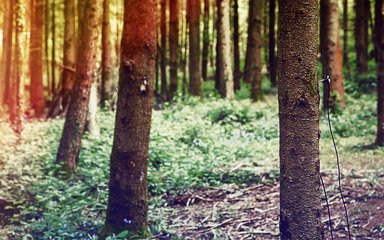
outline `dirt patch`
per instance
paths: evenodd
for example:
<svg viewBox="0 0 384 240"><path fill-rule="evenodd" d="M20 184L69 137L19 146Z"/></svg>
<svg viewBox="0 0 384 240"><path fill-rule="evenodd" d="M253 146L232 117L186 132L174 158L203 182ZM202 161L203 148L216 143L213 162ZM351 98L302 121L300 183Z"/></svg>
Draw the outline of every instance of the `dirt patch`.
<svg viewBox="0 0 384 240"><path fill-rule="evenodd" d="M279 239L279 185L277 181L273 184L252 184L246 187L241 187L234 185L227 185L217 188L213 187L190 191L182 195L166 198L173 211L167 216L168 228L180 234L183 239L261 239L265 240L274 239ZM344 193L347 206L353 239L384 239L384 177L380 176L373 182L361 176L343 179ZM332 225L335 239L347 239L345 217L337 186L336 176L332 175L323 176L327 189L331 214ZM322 220L324 228L325 239L330 239L328 224L328 218L325 202L323 198ZM155 239L168 239L158 235Z"/></svg>

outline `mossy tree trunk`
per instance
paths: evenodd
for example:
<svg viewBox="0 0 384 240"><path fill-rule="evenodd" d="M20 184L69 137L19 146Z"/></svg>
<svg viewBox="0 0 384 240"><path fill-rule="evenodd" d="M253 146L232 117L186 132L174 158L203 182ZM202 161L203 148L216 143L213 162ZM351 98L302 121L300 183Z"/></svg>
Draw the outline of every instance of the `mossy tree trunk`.
<svg viewBox="0 0 384 240"><path fill-rule="evenodd" d="M240 48L239 41L240 43L239 34L239 9L238 0L233 0L233 39L234 59L234 91L236 91L240 90L241 84L241 78L240 59Z"/></svg>
<svg viewBox="0 0 384 240"><path fill-rule="evenodd" d="M112 88L111 67L111 37L110 14L110 0L103 0L103 11L102 34L102 47L101 80L101 90L100 99L101 107L110 109L111 107Z"/></svg>
<svg viewBox="0 0 384 240"><path fill-rule="evenodd" d="M348 21L349 23L348 14L348 0L343 0L343 33L344 31L343 40L343 63L347 70L347 73L350 80L351 76L351 69L349 61L348 46L348 38L349 32Z"/></svg>
<svg viewBox="0 0 384 240"><path fill-rule="evenodd" d="M318 240L322 239L321 230L322 232L320 213L321 201L320 197L319 152L319 98L317 72L318 32L318 2L313 0L292 1L286 0L279 0L279 22L278 45L279 52L278 73L278 88L280 131L280 231L282 240L295 239L305 239Z"/></svg>
<svg viewBox="0 0 384 240"><path fill-rule="evenodd" d="M163 100L167 100L168 96L167 73L167 68L166 70L167 62L167 32L167 23L166 25L167 15L166 11L167 9L167 0L161 0L161 10L160 25L161 39L160 60L161 81L161 96Z"/></svg>
<svg viewBox="0 0 384 240"><path fill-rule="evenodd" d="M208 58L209 50L210 38L209 34L210 12L210 5L209 0L204 0L204 8L203 25L204 23L203 30L203 40L202 59L202 77L204 81L208 81Z"/></svg>
<svg viewBox="0 0 384 240"><path fill-rule="evenodd" d="M201 67L200 58L200 9L201 7L200 0L187 0L187 13L189 28L189 72L190 94L193 96L202 96L201 81L201 72L200 65Z"/></svg>
<svg viewBox="0 0 384 240"><path fill-rule="evenodd" d="M101 0L86 0L83 15L83 20L80 38L80 45L77 57L78 61L74 87L66 116L64 128L61 139L56 161L58 162L63 161L66 165L67 171L69 174L75 172L77 168L78 157L81 146L81 140L84 132L91 88L93 81L96 56L96 52L99 33L99 24L101 19L100 15L101 4Z"/></svg>
<svg viewBox="0 0 384 240"><path fill-rule="evenodd" d="M178 86L178 76L179 42L179 20L180 8L180 4L179 0L170 0L169 4L170 16L170 23L169 38L170 60L170 86L169 90L170 94L170 100L177 94Z"/></svg>
<svg viewBox="0 0 384 240"><path fill-rule="evenodd" d="M376 34L377 58L377 71L378 77L377 75L378 89L378 103L377 107L378 123L378 127L376 139L376 143L381 146L384 146L384 0L377 0L375 3L375 28Z"/></svg>
<svg viewBox="0 0 384 240"><path fill-rule="evenodd" d="M100 235L101 239L112 233L116 234L125 230L138 233L147 232L148 192L147 172L149 139L151 119L153 87L156 53L156 5L154 0L125 0L125 12L120 71L120 75L116 119L110 169L109 196L106 220L105 225Z"/></svg>
<svg viewBox="0 0 384 240"><path fill-rule="evenodd" d="M356 59L357 69L358 73L364 73L368 72L368 44L369 46L368 37L368 24L370 12L370 7L369 0L356 0L356 9L355 32L355 39L356 55L357 55Z"/></svg>

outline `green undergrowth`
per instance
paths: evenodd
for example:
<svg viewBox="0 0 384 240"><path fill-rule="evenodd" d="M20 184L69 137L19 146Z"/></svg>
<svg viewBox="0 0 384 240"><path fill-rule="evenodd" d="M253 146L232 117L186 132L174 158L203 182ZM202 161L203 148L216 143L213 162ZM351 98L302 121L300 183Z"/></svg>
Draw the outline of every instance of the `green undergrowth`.
<svg viewBox="0 0 384 240"><path fill-rule="evenodd" d="M248 100L223 100L208 96L201 100L194 98L179 99L173 103L164 105L161 111L154 111L151 135L149 165L150 216L151 234L163 234L178 239L178 234L168 227L164 216L172 210L165 199L192 189L229 184L235 184L241 187L264 181L276 181L278 177L278 109L276 96L267 95L265 101L255 104ZM63 120L56 120L26 123L26 129L20 144L16 145L16 139L9 133L0 143L4 147L0 149L0 197L6 199L9 211L13 211L6 228L0 234L7 234L13 239L91 239L95 239L103 224L107 204L109 164L113 136L114 116L111 112L101 111L99 117L102 135L98 139L84 138L77 175L67 179L61 165L55 164L55 156L62 130ZM383 165L384 151L379 148L365 148L373 142L376 126L375 97L368 95L362 95L357 98L348 97L348 108L331 115L334 130L344 169L349 170L363 169L380 171ZM326 123L326 119L321 117L321 150L322 170L333 171L335 162L329 133ZM117 236L111 236L110 239L135 238L126 231ZM238 94L237 99L243 99Z"/></svg>

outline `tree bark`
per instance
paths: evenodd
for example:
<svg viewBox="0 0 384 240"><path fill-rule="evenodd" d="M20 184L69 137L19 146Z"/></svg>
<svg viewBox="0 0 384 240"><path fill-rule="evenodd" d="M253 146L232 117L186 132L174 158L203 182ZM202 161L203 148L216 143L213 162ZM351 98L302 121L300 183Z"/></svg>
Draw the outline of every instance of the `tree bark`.
<svg viewBox="0 0 384 240"><path fill-rule="evenodd" d="M232 68L231 53L231 43L230 32L231 34L230 25L230 4L229 0L218 0L218 32L219 34L217 39L218 41L218 47L221 57L219 63L219 76L220 86L219 91L220 95L224 98L231 99L234 97L233 74Z"/></svg>
<svg viewBox="0 0 384 240"><path fill-rule="evenodd" d="M153 86L156 52L156 8L154 0L125 0L125 16L123 36L117 111L111 161L108 205L105 225L100 235L101 239L112 233L118 233L125 230L139 234L147 232L148 192L147 172L149 140L151 121Z"/></svg>
<svg viewBox="0 0 384 240"><path fill-rule="evenodd" d="M368 43L369 45L368 38L368 27L369 13L370 9L369 0L356 0L356 11L355 32L355 36L356 52L357 56L356 60L358 73L364 73L368 72Z"/></svg>
<svg viewBox="0 0 384 240"><path fill-rule="evenodd" d="M334 109L338 107L345 107L345 101L343 81L342 70L342 55L340 43L338 11L338 0L320 0L320 20L321 18L320 27L321 58L323 67L323 78L325 78L328 74L331 80L330 85L330 99L329 103L327 102L328 96L328 89L324 88L323 105L324 109L329 108Z"/></svg>
<svg viewBox="0 0 384 240"><path fill-rule="evenodd" d="M14 72L14 78L11 84L10 119L11 125L15 133L19 136L21 133L23 128L22 123L22 113L23 115L22 106L22 90L24 74L23 70L24 58L23 50L25 46L24 43L25 20L25 6L22 0L15 0L15 9L14 7L15 15L15 53L13 62Z"/></svg>
<svg viewBox="0 0 384 240"><path fill-rule="evenodd" d="M200 55L200 28L199 24L200 20L200 0L187 0L187 11L189 27L189 59L190 93L193 96L202 96L201 84Z"/></svg>
<svg viewBox="0 0 384 240"><path fill-rule="evenodd" d="M86 124L85 128L91 138L97 139L100 135L100 128L97 116L98 106L98 85L96 80L92 84L90 92L89 102L87 111Z"/></svg>
<svg viewBox="0 0 384 240"><path fill-rule="evenodd" d="M52 87L51 91L54 95L56 92L56 70L55 72L56 63L55 59L56 55L56 33L55 12L56 5L55 2L52 2L51 8L52 13L51 14L51 35L52 39L51 58L51 80L52 82L51 87Z"/></svg>
<svg viewBox="0 0 384 240"><path fill-rule="evenodd" d="M282 240L295 239L322 239L321 232L320 206L321 208L319 170L319 98L317 72L318 2L311 0L294 1L279 0L279 23L278 46L279 51L278 78L279 117L280 123L280 231Z"/></svg>
<svg viewBox="0 0 384 240"><path fill-rule="evenodd" d="M82 29L80 37L80 47L78 53L78 64L76 73L75 84L72 94L67 113L63 132L56 160L57 162L64 161L66 165L68 174L70 174L76 171L78 157L81 145L81 141L84 131L90 92L93 81L96 50L99 32L100 14L98 9L101 9L101 0L86 0L84 9Z"/></svg>
<svg viewBox="0 0 384 240"><path fill-rule="evenodd" d="M30 44L30 78L31 76L30 85L30 99L31 107L34 111L34 116L38 118L43 117L45 112L45 103L43 81L43 54L42 50L43 44L43 0L33 0L32 3L31 31Z"/></svg>
<svg viewBox="0 0 384 240"><path fill-rule="evenodd" d="M348 31L349 33L348 24L348 0L343 0L343 29L344 33L343 38L343 61L344 65L346 68L349 80L352 76L351 72L351 69L349 61L348 50Z"/></svg>
<svg viewBox="0 0 384 240"><path fill-rule="evenodd" d="M238 4L238 0L233 0L233 41L234 47L233 45L234 53L234 91L240 90L241 86L241 78L240 59L240 50L239 41L240 43L239 36L239 13L238 8L239 8Z"/></svg>
<svg viewBox="0 0 384 240"><path fill-rule="evenodd" d="M375 35L377 50L377 66L378 98L377 111L378 119L377 124L378 128L376 138L376 144L381 145L379 146L384 146L384 0L377 0L375 3L375 25L376 37Z"/></svg>
<svg viewBox="0 0 384 240"><path fill-rule="evenodd" d="M204 26L203 31L203 40L202 59L202 77L204 81L208 81L208 61L209 49L210 39L209 32L210 12L210 5L209 0L204 0L204 11L203 22Z"/></svg>
<svg viewBox="0 0 384 240"><path fill-rule="evenodd" d="M251 96L254 101L257 101L263 99L262 91L261 86L261 71L262 65L261 58L262 36L261 37L262 17L262 0L249 0L249 6L248 33L247 48L246 57L245 78L245 82L251 83Z"/></svg>
<svg viewBox="0 0 384 240"><path fill-rule="evenodd" d="M14 0L6 0L5 5L5 12L3 20L3 38L2 43L3 48L2 52L1 81L0 85L3 86L2 90L0 93L0 108L5 107L6 104L9 104L9 98L10 100L12 73L11 74L12 67L11 69L12 63L12 49L13 43L12 39L13 33L13 14Z"/></svg>
<svg viewBox="0 0 384 240"><path fill-rule="evenodd" d="M276 69L275 48L275 25L276 5L276 0L270 0L269 7L269 69L271 81L272 86L275 87L277 86L276 73Z"/></svg>
<svg viewBox="0 0 384 240"><path fill-rule="evenodd" d="M170 24L169 37L170 59L170 99L172 99L177 94L178 86L178 65L179 43L179 21L180 5L179 0L170 0L169 6L170 12Z"/></svg>
<svg viewBox="0 0 384 240"><path fill-rule="evenodd" d="M52 86L51 76L50 71L49 52L49 38L50 32L49 34L50 11L50 7L49 0L45 0L44 9L45 14L44 25L44 42L45 68L46 77L48 85L47 84L48 93L50 97L53 97L53 93L51 92Z"/></svg>
<svg viewBox="0 0 384 240"><path fill-rule="evenodd" d="M167 63L166 55L167 49L167 27L166 23L167 17L166 13L167 5L167 0L161 0L161 17L160 21L161 35L160 63L161 79L161 96L163 100L167 100L168 96L168 90L166 69Z"/></svg>
<svg viewBox="0 0 384 240"><path fill-rule="evenodd" d="M112 86L111 71L111 38L110 15L110 0L103 0L103 12L102 35L102 61L101 66L102 64L101 75L101 95L100 97L101 107L110 109L111 107Z"/></svg>

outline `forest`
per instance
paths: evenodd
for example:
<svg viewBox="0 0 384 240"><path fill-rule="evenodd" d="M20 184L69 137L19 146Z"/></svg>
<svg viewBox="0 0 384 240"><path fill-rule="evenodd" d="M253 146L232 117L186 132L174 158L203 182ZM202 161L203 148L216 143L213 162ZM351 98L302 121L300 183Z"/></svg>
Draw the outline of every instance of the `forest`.
<svg viewBox="0 0 384 240"><path fill-rule="evenodd" d="M384 0L0 0L0 240L81 239L91 240L146 239L259 240L384 239Z"/></svg>

